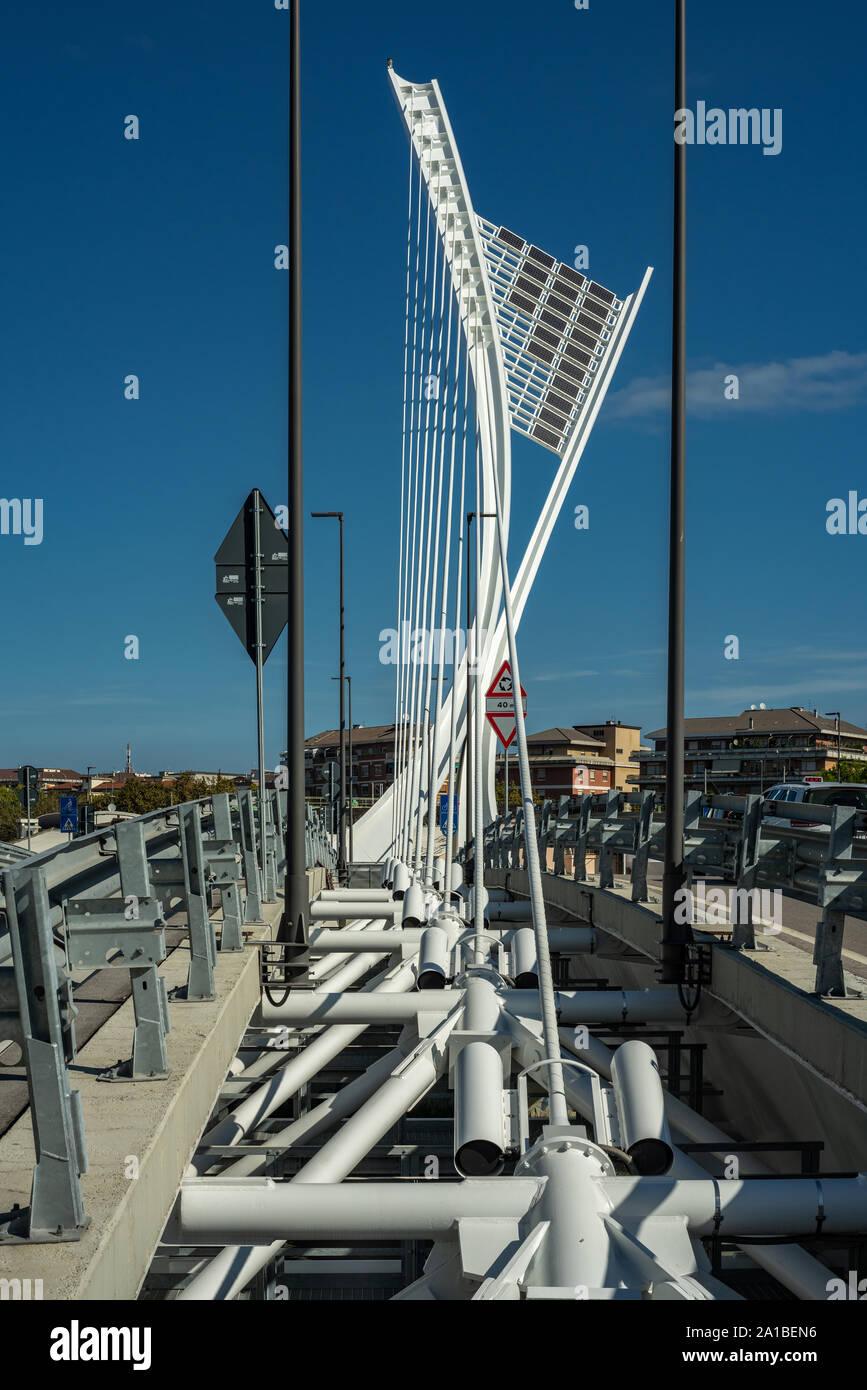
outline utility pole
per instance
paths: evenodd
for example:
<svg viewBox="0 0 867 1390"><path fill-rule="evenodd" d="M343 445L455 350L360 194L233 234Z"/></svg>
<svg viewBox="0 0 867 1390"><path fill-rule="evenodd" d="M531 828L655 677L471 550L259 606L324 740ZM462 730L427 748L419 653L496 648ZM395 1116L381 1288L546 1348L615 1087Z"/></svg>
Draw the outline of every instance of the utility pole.
<svg viewBox="0 0 867 1390"><path fill-rule="evenodd" d="M840 725L841 715L841 711L829 711L825 713L825 717L829 717L834 716L836 721L837 747L837 780L841 781L841 729Z"/></svg>
<svg viewBox="0 0 867 1390"><path fill-rule="evenodd" d="M284 910L277 937L282 943L307 944L306 920L309 903L306 858L305 756L304 729L304 605L302 401L302 287L300 89L300 0L290 0L290 130L289 329L288 527L287 754L288 786L285 858L286 862Z"/></svg>
<svg viewBox="0 0 867 1390"><path fill-rule="evenodd" d="M674 202L670 515L667 718L666 725L666 791L661 959L661 982L681 985L685 978L687 947L694 937L685 913L677 912L684 881L684 681L686 465L686 145L674 141ZM686 0L675 0L675 111L686 110Z"/></svg>
<svg viewBox="0 0 867 1390"><path fill-rule="evenodd" d="M347 880L346 849L346 747L345 678L345 614L344 591L344 513L340 511L310 513L313 518L337 519L339 524L339 678L340 685L339 706L340 736L339 754L340 766L340 801L337 869L339 881L343 885Z"/></svg>

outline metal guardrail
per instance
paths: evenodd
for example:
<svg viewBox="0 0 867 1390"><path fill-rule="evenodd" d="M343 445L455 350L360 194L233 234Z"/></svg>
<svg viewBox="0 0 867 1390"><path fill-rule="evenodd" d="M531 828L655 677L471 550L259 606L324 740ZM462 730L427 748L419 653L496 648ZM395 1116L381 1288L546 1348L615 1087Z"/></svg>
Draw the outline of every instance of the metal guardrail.
<svg viewBox="0 0 867 1390"><path fill-rule="evenodd" d="M690 891L694 880L712 874L734 885L737 897L731 945L739 949L756 949L754 900L761 889L780 889L793 898L816 904L822 916L817 924L814 953L816 995L846 996L842 958L844 923L846 914L867 920L867 814L849 806L767 802L759 795L703 795L697 791L686 792L684 858ZM572 853L571 879L587 883L586 856L589 850L599 854L599 887L614 887L613 855L632 855L630 875L633 902L647 901L647 869L649 858L662 856L665 820L654 811L655 792L611 792L543 803L538 830L539 857L544 872L566 877L566 852ZM524 868L522 807L492 823L484 832L483 862L490 868ZM776 816L784 815L791 825L773 825L763 818L764 805ZM684 909L692 913L693 895L688 893Z"/></svg>
<svg viewBox="0 0 867 1390"><path fill-rule="evenodd" d="M76 1058L72 970L122 968L130 971L135 1024L131 1057L99 1078L117 1082L155 1081L169 1076L166 1045L169 1022L166 986L157 969L166 956L165 919L183 907L190 944L190 964L184 997L192 1002L215 999L216 931L210 915L213 890L219 890L222 904L220 952L243 949L242 924L261 920L263 902L274 901L285 873L286 793L269 790L260 804L246 788L123 821L23 860L3 870L0 915L5 918L5 958L13 964L0 966L0 1040L19 1044L26 1068L36 1155L30 1205L0 1227L0 1242L47 1242L78 1240L87 1224L79 1181L88 1166L79 1092L71 1091L67 1064ZM306 832L307 866L335 867L335 852L318 816L308 807ZM259 835L264 834L264 873L260 866Z"/></svg>
<svg viewBox="0 0 867 1390"><path fill-rule="evenodd" d="M5 842L0 842L0 870L28 859L32 856L33 851L16 845Z"/></svg>

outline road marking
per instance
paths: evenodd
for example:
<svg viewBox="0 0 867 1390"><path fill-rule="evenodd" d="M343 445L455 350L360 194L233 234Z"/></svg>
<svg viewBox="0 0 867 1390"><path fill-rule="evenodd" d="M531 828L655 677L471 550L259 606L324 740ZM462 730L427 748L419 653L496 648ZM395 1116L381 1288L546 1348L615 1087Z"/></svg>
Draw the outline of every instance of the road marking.
<svg viewBox="0 0 867 1390"><path fill-rule="evenodd" d="M796 938L812 947L815 944L813 939L807 935L791 928L781 927L782 933ZM867 957L852 951L844 948L841 954L863 965L867 965Z"/></svg>

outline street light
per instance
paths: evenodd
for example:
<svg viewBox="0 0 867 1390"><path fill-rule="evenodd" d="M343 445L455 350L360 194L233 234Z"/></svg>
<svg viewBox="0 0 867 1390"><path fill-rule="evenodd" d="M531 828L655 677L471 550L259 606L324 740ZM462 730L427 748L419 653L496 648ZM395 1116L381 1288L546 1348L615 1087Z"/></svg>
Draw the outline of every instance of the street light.
<svg viewBox="0 0 867 1390"><path fill-rule="evenodd" d="M346 857L345 850L346 828L346 732L344 691L345 669L345 619L344 596L344 535L343 530L344 514L341 510L327 512L312 512L311 516L318 519L323 518L337 519L339 524L339 662L340 674L338 678L340 682L340 803L338 846L338 878L341 883L346 883Z"/></svg>
<svg viewBox="0 0 867 1390"><path fill-rule="evenodd" d="M354 772L352 734L353 729L352 718L351 689L352 676L344 676L347 685L348 693L348 721L349 725L348 746L349 778L349 822L348 827L349 849L349 860L350 870L354 860L353 825L354 787ZM331 680L338 680L340 677L332 677Z"/></svg>
<svg viewBox="0 0 867 1390"><path fill-rule="evenodd" d="M841 712L837 711L829 711L824 713L824 717L829 717L834 716L836 720L837 746L837 764L838 782L841 777L841 729L840 724L841 716Z"/></svg>

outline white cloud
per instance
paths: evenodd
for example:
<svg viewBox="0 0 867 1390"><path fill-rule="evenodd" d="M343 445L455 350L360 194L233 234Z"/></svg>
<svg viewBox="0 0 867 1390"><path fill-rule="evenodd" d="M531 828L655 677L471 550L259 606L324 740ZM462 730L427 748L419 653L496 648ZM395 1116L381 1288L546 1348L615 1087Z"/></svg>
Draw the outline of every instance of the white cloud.
<svg viewBox="0 0 867 1390"><path fill-rule="evenodd" d="M867 352L855 354L836 350L822 356L791 359L781 362L735 364L727 363L690 371L687 377L687 406L690 414L707 418L738 410L760 413L783 411L828 412L845 409L867 400ZM636 378L621 390L612 392L607 399L605 414L608 419L631 420L647 419L669 412L671 403L671 378L666 374ZM725 379L732 374L738 376L740 395L737 401L727 400L724 395Z"/></svg>

